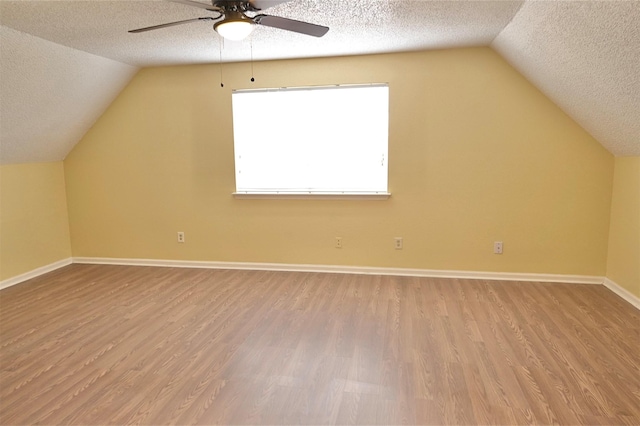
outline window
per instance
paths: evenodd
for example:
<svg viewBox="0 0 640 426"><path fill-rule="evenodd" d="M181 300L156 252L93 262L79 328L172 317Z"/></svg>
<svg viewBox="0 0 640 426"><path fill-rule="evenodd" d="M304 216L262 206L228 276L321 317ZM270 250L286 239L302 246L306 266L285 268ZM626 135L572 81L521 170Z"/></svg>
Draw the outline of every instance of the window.
<svg viewBox="0 0 640 426"><path fill-rule="evenodd" d="M388 194L388 85L363 85L233 91L232 95L236 184L236 194Z"/></svg>

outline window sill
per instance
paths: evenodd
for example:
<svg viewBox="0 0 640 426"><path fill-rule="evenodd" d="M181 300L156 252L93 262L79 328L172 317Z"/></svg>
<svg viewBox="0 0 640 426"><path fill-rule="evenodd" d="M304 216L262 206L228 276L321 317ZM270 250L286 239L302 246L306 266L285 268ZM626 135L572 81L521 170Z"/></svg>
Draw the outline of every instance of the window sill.
<svg viewBox="0 0 640 426"><path fill-rule="evenodd" d="M320 199L325 200L387 200L392 194L387 192L383 193L344 193L336 192L322 193L300 192L233 192L233 197L237 199L299 199L316 200Z"/></svg>

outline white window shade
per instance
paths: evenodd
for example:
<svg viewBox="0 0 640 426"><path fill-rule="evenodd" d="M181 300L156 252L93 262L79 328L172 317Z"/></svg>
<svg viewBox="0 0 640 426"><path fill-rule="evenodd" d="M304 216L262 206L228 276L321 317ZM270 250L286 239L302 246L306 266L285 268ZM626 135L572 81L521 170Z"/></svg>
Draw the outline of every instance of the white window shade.
<svg viewBox="0 0 640 426"><path fill-rule="evenodd" d="M267 90L234 91L232 96L236 177L236 193L387 193L388 149L388 85L369 85L364 86L348 86Z"/></svg>

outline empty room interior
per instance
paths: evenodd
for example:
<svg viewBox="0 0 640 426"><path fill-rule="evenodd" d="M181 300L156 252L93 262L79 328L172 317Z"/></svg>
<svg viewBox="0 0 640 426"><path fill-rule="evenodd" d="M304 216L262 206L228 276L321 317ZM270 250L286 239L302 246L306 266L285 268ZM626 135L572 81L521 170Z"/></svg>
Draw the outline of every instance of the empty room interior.
<svg viewBox="0 0 640 426"><path fill-rule="evenodd" d="M640 1L396 1L392 0L108 1L1 1L0 19L0 424L640 424Z"/></svg>

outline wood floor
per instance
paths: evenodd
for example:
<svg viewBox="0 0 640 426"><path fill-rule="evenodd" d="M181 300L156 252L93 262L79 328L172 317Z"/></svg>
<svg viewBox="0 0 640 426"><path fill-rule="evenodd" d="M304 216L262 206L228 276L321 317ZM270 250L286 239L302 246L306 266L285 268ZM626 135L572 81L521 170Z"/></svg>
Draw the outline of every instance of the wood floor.
<svg viewBox="0 0 640 426"><path fill-rule="evenodd" d="M0 292L0 424L572 424L640 424L640 312L602 286L478 281L381 276L82 265L73 265Z"/></svg>

